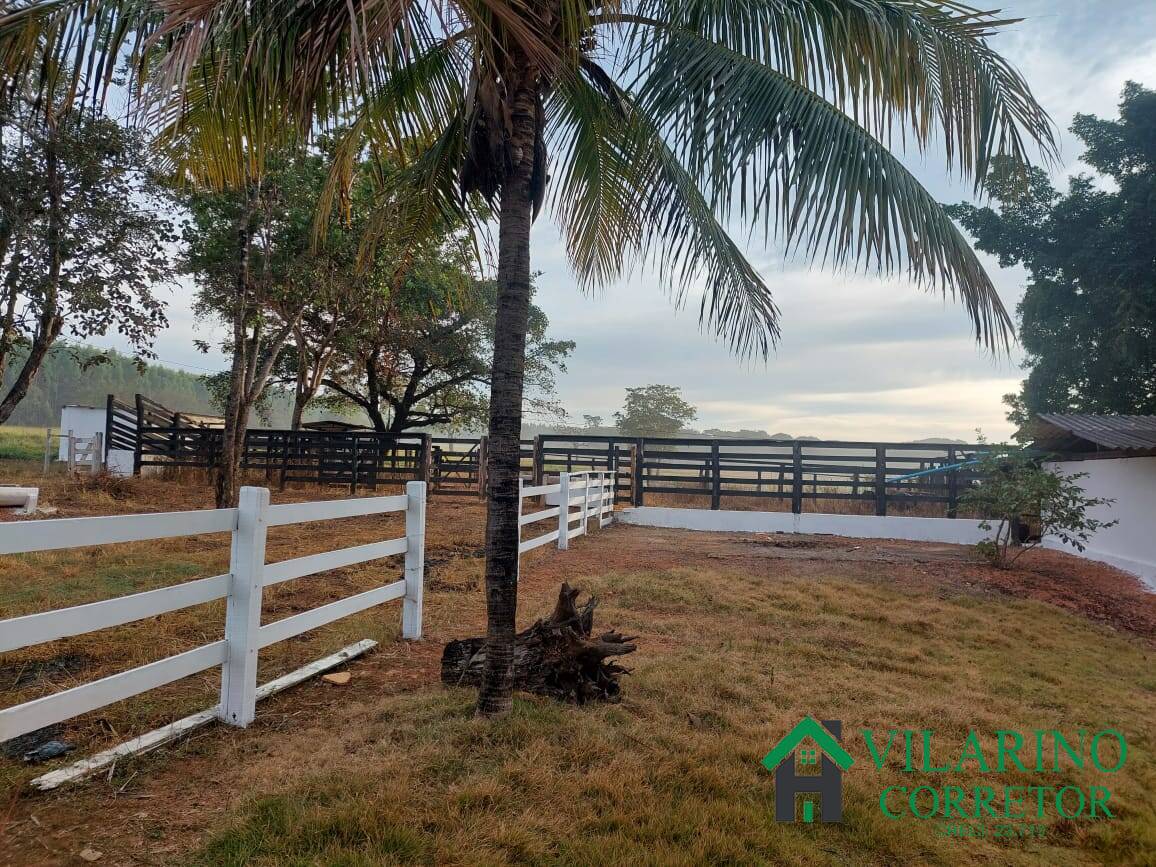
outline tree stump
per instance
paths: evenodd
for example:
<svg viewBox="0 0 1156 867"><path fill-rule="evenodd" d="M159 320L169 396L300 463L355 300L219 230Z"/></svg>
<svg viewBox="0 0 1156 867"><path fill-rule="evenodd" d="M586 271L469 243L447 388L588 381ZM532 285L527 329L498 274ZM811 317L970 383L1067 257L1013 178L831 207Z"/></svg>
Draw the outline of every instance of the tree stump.
<svg viewBox="0 0 1156 867"><path fill-rule="evenodd" d="M619 677L630 672L611 659L636 651L635 637L626 637L614 631L607 631L597 638L592 638L594 610L598 600L592 596L580 609L575 603L580 590L563 583L553 612L516 636L514 656L514 688L579 704L591 701L618 702L620 695ZM486 658L486 638L479 637L452 641L444 648L441 666L441 680L448 685L480 686Z"/></svg>

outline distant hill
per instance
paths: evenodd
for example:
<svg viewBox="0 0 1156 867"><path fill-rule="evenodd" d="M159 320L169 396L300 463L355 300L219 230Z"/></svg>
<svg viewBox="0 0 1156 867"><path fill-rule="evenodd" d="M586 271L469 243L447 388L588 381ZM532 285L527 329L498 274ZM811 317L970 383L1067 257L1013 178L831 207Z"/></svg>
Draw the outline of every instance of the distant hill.
<svg viewBox="0 0 1156 867"><path fill-rule="evenodd" d="M216 412L204 382L197 375L158 364L148 364L141 373L131 357L114 351L104 351L82 346L60 344L52 349L34 380L25 399L19 404L7 423L13 425L54 426L59 424L61 407L66 404L103 406L109 393L130 404L138 391L172 409L198 413ZM18 373L22 359L16 358L5 373L3 385L5 392ZM99 357L107 359L100 363L91 363Z"/></svg>

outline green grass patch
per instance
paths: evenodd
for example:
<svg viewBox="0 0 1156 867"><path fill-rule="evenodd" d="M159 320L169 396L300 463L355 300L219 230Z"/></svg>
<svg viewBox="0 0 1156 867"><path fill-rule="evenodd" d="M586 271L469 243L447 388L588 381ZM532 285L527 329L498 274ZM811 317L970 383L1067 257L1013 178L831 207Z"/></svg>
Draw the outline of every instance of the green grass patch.
<svg viewBox="0 0 1156 867"><path fill-rule="evenodd" d="M45 445L45 429L41 428L4 425L0 427L0 460L25 461L32 461L43 460Z"/></svg>

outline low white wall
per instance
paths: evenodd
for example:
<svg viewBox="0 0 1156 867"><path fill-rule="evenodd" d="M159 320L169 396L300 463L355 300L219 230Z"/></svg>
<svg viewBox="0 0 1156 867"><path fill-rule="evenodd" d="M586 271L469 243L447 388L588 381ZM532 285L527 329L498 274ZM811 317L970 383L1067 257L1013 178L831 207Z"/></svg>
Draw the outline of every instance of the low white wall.
<svg viewBox="0 0 1156 867"><path fill-rule="evenodd" d="M975 544L991 536L991 532L983 530L976 520L895 516L881 516L717 510L647 507L635 507L616 512L616 520L628 524L705 531L738 532L828 534L856 538L884 538L962 544Z"/></svg>
<svg viewBox="0 0 1156 867"><path fill-rule="evenodd" d="M1112 565L1137 576L1150 588L1156 590L1156 457L1123 458L1057 462L1048 464L1067 474L1086 473L1087 477L1078 482L1089 496L1116 500L1115 504L1094 508L1090 514L1101 520L1118 520L1117 526L1101 530L1092 536L1086 550L1082 553L1054 538L1044 538L1044 546Z"/></svg>

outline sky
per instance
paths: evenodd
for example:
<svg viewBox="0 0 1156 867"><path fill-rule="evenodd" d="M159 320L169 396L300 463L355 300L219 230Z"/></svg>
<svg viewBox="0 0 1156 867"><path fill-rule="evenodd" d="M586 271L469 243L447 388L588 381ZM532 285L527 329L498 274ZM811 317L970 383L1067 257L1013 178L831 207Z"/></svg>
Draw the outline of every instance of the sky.
<svg viewBox="0 0 1156 867"><path fill-rule="evenodd" d="M752 429L829 439L906 440L939 437L972 440L978 428L992 441L1010 437L1001 396L1018 389L1020 353L996 357L976 344L963 309L899 277L831 274L785 258L774 246L746 245L747 256L767 281L781 312L782 340L768 361L742 362L698 327L695 299L682 311L673 308L656 274L641 272L592 296L580 293L570 272L560 236L544 210L531 235L532 267L540 273L536 301L550 317L552 335L578 344L558 382L558 397L576 424L588 413L609 419L622 405L626 387L658 383L681 387L685 398L699 410L694 428ZM1062 187L1064 177L1085 170L1078 162L1080 143L1066 130L1077 111L1114 118L1122 85L1129 79L1156 88L1156 3L1151 0L1004 0L1003 12L1025 20L994 39L992 44L1022 72L1061 132L1062 163L1052 171ZM221 354L202 355L193 348L194 338L220 342L221 331L196 320L191 310L192 286L186 282L171 290L168 328L154 347L161 361L196 372L226 367ZM972 200L970 185L952 179L936 155L905 154L903 160L940 202ZM980 254L1008 309L1013 312L1026 280L1021 269L1001 269L993 258ZM93 344L123 348L123 342L112 335Z"/></svg>

